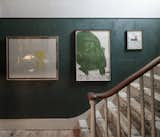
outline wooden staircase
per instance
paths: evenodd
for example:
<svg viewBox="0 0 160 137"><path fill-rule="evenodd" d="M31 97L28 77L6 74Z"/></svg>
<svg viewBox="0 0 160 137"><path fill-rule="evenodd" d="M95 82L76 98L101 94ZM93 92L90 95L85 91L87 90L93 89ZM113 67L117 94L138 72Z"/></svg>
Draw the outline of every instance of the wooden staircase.
<svg viewBox="0 0 160 137"><path fill-rule="evenodd" d="M160 56L128 78L122 82L112 89L106 92L97 94L95 93L89 93L89 98L91 107L90 114L87 119L83 119L79 120L79 124L81 129L81 137L160 137L160 63ZM102 100L98 103L103 103L102 108L97 108L96 100Z"/></svg>
<svg viewBox="0 0 160 137"><path fill-rule="evenodd" d="M69 119L44 119L8 120L0 120L0 137L160 137L160 57L158 57L145 66L141 69L126 79L113 88L103 93L88 93L89 101L91 106L90 110L79 116Z"/></svg>

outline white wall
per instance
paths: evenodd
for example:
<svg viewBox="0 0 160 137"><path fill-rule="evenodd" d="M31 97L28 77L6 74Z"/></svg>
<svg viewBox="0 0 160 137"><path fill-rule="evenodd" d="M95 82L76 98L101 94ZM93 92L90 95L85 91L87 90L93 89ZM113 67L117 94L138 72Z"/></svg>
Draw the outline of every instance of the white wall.
<svg viewBox="0 0 160 137"><path fill-rule="evenodd" d="M0 4L3 8L3 15L0 16L3 17L59 17L83 17L87 18L88 17L92 18L99 17L97 18L104 17L109 17L134 18L159 18L160 16L160 0L0 0Z"/></svg>
<svg viewBox="0 0 160 137"><path fill-rule="evenodd" d="M2 15L2 8L0 3L0 18Z"/></svg>

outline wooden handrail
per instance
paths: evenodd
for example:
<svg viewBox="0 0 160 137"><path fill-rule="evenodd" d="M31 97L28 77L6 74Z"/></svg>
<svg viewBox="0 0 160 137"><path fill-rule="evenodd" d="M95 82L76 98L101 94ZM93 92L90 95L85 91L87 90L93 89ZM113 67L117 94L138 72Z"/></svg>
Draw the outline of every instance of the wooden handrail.
<svg viewBox="0 0 160 137"><path fill-rule="evenodd" d="M102 99L107 98L117 93L122 89L127 86L132 82L137 79L137 78L141 76L148 71L154 67L158 64L160 63L160 56L156 58L142 68L126 79L121 82L111 89L107 91L102 93L98 93L90 92L88 94L88 99L91 100Z"/></svg>

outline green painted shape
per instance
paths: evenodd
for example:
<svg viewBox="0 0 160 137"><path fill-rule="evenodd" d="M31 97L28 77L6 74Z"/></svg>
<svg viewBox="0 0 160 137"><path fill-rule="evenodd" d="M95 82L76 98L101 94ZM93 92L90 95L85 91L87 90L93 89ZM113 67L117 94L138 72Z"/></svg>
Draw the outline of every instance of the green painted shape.
<svg viewBox="0 0 160 137"><path fill-rule="evenodd" d="M89 31L82 31L77 33L77 62L80 66L80 68L79 69L85 73L87 76L89 70L99 70L100 74L103 75L105 74L106 60L104 52L104 48L102 47L101 46L100 42L96 35Z"/></svg>

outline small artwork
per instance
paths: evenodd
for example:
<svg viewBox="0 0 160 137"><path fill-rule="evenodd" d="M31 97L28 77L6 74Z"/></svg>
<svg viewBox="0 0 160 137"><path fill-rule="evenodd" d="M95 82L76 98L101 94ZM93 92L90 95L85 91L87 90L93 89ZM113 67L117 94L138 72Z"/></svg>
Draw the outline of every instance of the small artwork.
<svg viewBox="0 0 160 137"><path fill-rule="evenodd" d="M75 32L76 42L75 44L76 48L76 81L110 81L111 79L110 60L110 31L108 30L78 30Z"/></svg>
<svg viewBox="0 0 160 137"><path fill-rule="evenodd" d="M127 50L141 50L142 48L142 31L127 31Z"/></svg>
<svg viewBox="0 0 160 137"><path fill-rule="evenodd" d="M58 80L58 37L46 36L41 37L41 36L9 36L6 38L7 46L7 80Z"/></svg>

